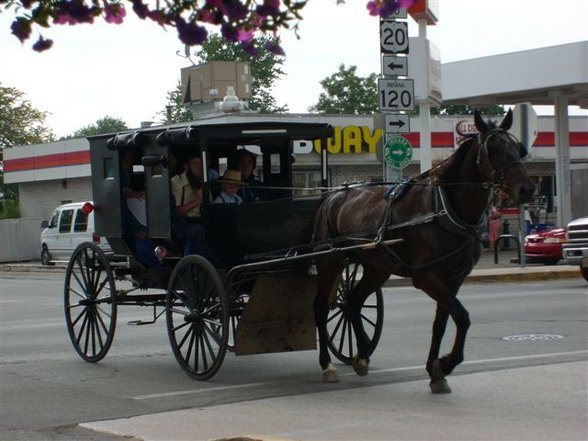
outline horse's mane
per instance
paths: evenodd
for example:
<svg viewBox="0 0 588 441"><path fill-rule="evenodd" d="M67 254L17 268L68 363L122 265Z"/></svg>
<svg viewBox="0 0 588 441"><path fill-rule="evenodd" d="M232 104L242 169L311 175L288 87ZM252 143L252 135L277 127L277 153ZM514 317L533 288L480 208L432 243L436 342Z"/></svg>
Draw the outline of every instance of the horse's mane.
<svg viewBox="0 0 588 441"><path fill-rule="evenodd" d="M454 153L436 166L429 170L413 178L418 181L421 178L425 178L429 177L436 178L441 182L451 182L456 180L459 172L464 164L466 157L475 141L477 137L473 135L467 137L459 146Z"/></svg>

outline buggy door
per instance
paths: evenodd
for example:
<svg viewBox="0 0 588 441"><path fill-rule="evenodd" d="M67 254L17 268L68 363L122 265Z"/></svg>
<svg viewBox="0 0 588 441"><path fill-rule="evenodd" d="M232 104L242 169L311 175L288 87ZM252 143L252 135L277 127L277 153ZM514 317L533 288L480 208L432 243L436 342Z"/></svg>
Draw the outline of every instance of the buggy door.
<svg viewBox="0 0 588 441"><path fill-rule="evenodd" d="M170 238L171 228L170 206L171 204L168 161L168 149L157 144L152 139L144 148L143 164L145 169L146 202L148 235L152 238Z"/></svg>
<svg viewBox="0 0 588 441"><path fill-rule="evenodd" d="M95 226L95 231L98 235L107 237L122 237L121 202L120 177L120 167L119 154L118 150L107 148L107 137L91 138L90 143L92 178L93 201L95 208L95 214L94 218Z"/></svg>

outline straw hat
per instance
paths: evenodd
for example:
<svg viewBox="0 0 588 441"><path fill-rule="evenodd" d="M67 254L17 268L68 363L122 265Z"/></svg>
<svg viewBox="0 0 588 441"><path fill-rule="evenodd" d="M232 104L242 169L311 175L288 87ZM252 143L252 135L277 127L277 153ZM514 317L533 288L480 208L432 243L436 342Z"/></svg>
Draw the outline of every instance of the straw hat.
<svg viewBox="0 0 588 441"><path fill-rule="evenodd" d="M229 183L236 184L241 184L241 172L237 170L235 170L227 169L223 175L219 180L219 182Z"/></svg>

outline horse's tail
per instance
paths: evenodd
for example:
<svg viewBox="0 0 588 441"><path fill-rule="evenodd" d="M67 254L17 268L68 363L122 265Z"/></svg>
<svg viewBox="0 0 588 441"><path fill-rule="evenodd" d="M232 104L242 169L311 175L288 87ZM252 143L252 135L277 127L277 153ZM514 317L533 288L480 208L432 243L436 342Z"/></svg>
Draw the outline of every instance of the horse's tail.
<svg viewBox="0 0 588 441"><path fill-rule="evenodd" d="M332 219L331 220L332 212L332 203L335 196L339 194L339 191L335 191L326 194L321 201L319 206L312 219L311 228L310 243L328 239L333 236Z"/></svg>

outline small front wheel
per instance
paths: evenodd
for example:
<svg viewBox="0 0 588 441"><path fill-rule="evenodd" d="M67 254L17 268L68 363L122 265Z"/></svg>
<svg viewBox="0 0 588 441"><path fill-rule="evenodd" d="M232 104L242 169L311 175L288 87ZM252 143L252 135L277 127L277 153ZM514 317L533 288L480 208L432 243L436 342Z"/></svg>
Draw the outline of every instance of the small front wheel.
<svg viewBox="0 0 588 441"><path fill-rule="evenodd" d="M71 257L67 267L65 279L64 296L65 319L69 335L75 349L82 358L89 362L98 362L106 355L113 341L116 325L117 309L115 283L112 270L105 255L101 249L92 242L84 242L77 247Z"/></svg>
<svg viewBox="0 0 588 441"><path fill-rule="evenodd" d="M175 357L181 368L194 379L207 380L217 372L222 363L227 349L229 330L229 305L220 278L214 267L204 258L198 255L189 255L179 261L171 274L166 297L166 317L169 340Z"/></svg>

